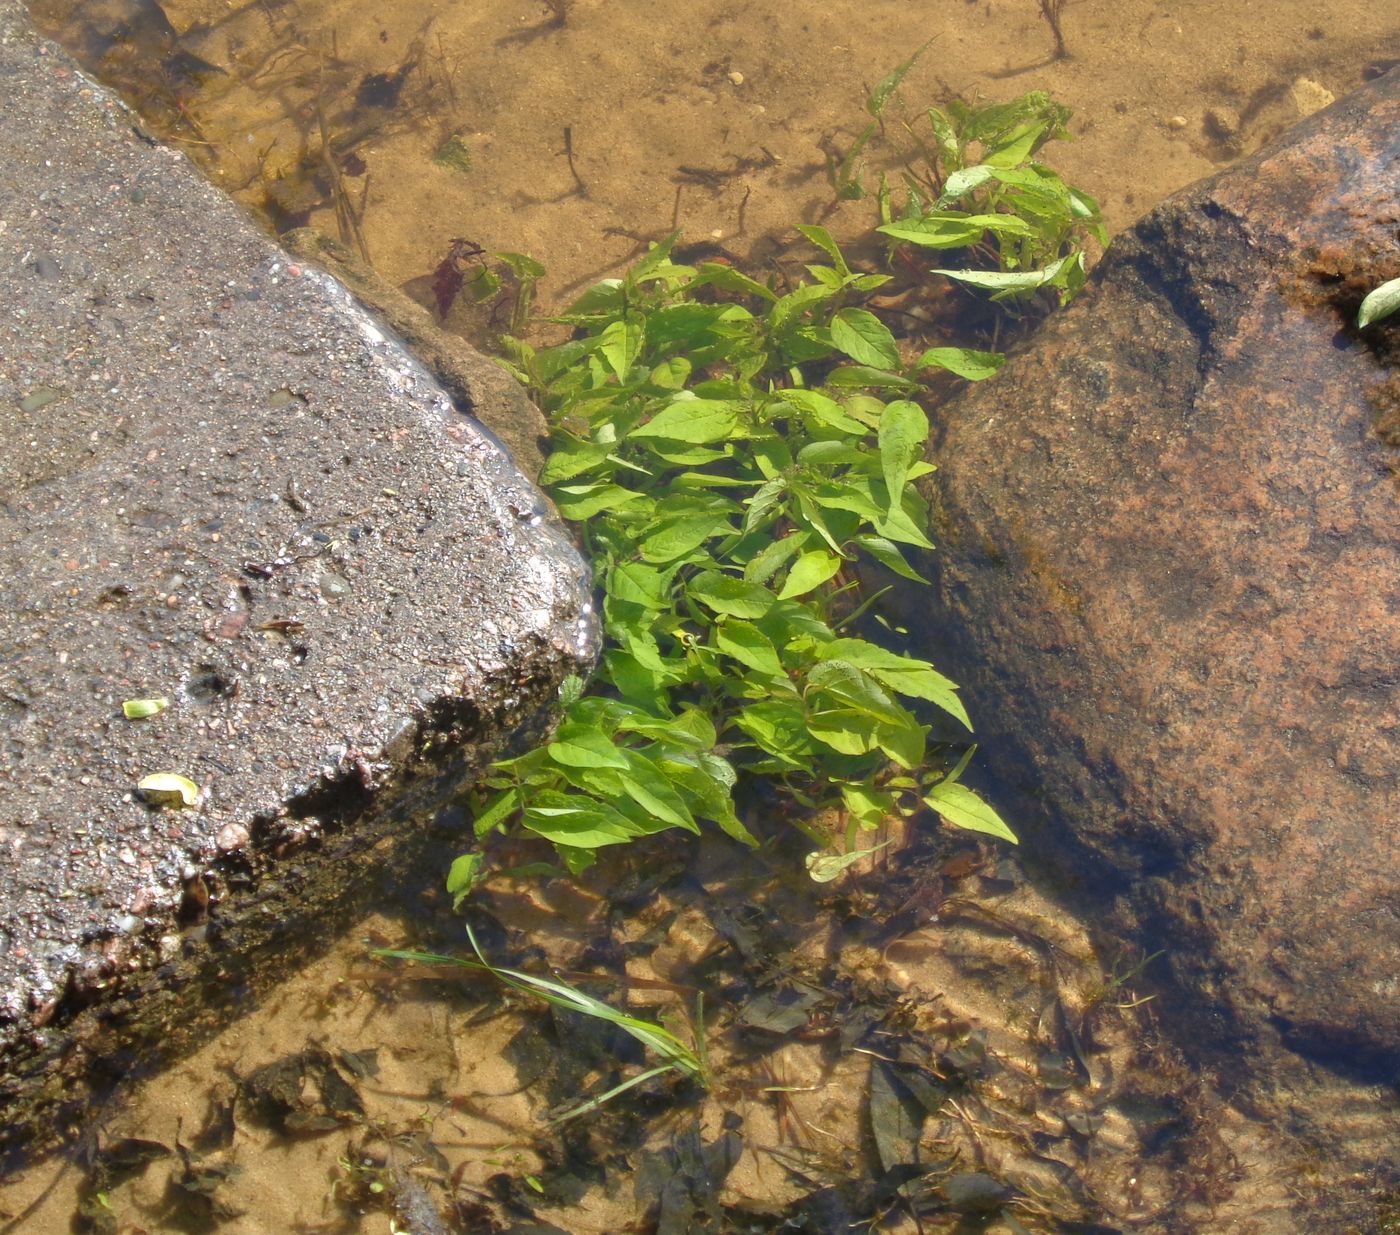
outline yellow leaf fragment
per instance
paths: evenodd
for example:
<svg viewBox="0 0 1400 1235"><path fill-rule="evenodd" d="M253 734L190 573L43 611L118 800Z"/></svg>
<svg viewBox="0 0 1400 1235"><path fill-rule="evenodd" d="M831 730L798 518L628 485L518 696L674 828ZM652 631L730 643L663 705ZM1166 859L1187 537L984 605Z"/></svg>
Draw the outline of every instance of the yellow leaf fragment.
<svg viewBox="0 0 1400 1235"><path fill-rule="evenodd" d="M197 805L200 797L199 787L190 779L174 773L156 773L144 777L138 784L137 788L148 801L157 805L181 807Z"/></svg>

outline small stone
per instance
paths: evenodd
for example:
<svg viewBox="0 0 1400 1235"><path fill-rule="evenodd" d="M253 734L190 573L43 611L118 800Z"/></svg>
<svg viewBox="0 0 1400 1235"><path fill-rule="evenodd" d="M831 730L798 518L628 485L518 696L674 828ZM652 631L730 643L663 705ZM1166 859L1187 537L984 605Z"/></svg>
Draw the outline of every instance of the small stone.
<svg viewBox="0 0 1400 1235"><path fill-rule="evenodd" d="M1315 80L1300 76L1290 85L1290 95L1300 116L1307 117L1335 103L1335 96L1332 92Z"/></svg>
<svg viewBox="0 0 1400 1235"><path fill-rule="evenodd" d="M729 81L736 87L743 85L745 80L743 73L737 70L732 70L727 75Z"/></svg>
<svg viewBox="0 0 1400 1235"><path fill-rule="evenodd" d="M244 847L250 839L250 833L245 825L235 822L231 822L222 827L215 838L215 842L219 850L224 853L232 853Z"/></svg>
<svg viewBox="0 0 1400 1235"><path fill-rule="evenodd" d="M1186 117L1182 115L1175 115L1168 118L1165 123L1168 128L1176 130L1181 130L1187 127L1188 121Z"/></svg>

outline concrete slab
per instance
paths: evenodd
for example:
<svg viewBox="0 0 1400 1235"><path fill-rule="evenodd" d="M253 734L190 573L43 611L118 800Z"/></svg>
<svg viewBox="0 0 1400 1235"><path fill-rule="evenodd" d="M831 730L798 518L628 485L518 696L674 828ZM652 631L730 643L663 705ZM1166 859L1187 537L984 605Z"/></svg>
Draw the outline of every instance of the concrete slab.
<svg viewBox="0 0 1400 1235"><path fill-rule="evenodd" d="M365 874L394 864L434 817L462 826L451 797L500 743L544 717L563 675L585 671L595 648L586 568L538 495L498 445L335 280L286 256L176 153L146 141L127 111L30 30L14 0L0 0L0 574L0 1151L62 1129L116 1073L182 1043L214 1018L212 990L242 996L306 953L376 885ZM198 805L182 809L145 800L137 783L154 772L180 773L199 786ZM168 698L158 716L127 720L123 700Z"/></svg>

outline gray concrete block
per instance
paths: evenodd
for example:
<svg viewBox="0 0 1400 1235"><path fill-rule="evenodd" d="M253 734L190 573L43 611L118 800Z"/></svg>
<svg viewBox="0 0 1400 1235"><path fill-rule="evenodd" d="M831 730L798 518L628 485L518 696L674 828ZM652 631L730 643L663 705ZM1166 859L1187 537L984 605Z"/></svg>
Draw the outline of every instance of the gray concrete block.
<svg viewBox="0 0 1400 1235"><path fill-rule="evenodd" d="M587 671L596 641L586 568L540 496L497 444L336 281L283 253L180 155L146 140L128 112L29 29L17 4L0 0L0 641L0 1116L0 1149L56 1129L117 1071L179 1045L216 1017L211 990L255 990L362 902L378 868L394 864L502 741L544 721L563 675ZM199 785L198 806L181 809L145 801L137 782L152 772L179 772ZM124 699L168 698L159 716L126 720Z"/></svg>

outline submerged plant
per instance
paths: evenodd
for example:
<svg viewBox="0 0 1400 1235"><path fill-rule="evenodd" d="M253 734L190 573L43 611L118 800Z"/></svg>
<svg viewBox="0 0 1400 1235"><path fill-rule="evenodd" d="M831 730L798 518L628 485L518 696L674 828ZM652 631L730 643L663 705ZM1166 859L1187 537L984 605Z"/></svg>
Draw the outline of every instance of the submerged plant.
<svg viewBox="0 0 1400 1235"><path fill-rule="evenodd" d="M665 1026L626 1013L564 981L497 966L486 959L469 925L466 932L476 959L407 950L378 950L375 955L384 959L398 959L428 965L451 966L487 972L510 988L538 997L557 1009L582 1015L613 1024L663 1061L586 1101L551 1121L555 1125L595 1110L622 1093L660 1075L673 1072L708 1087L709 1081L703 1041L704 1029L701 1005L697 1004L696 1047L692 1047Z"/></svg>
<svg viewBox="0 0 1400 1235"><path fill-rule="evenodd" d="M975 376L994 371L993 357L964 349L937 348L906 361L889 329L858 303L888 276L854 272L824 228L802 230L830 260L807 267L812 279L783 294L722 264L686 265L673 260L673 236L621 277L597 285L560 317L576 337L540 351L514 337L506 340L511 366L551 418L555 442L540 479L565 518L575 522L602 583L606 649L589 694L575 681L565 691L563 723L545 746L492 767L474 823L479 837L516 824L553 842L574 872L589 866L598 848L676 827L697 833L706 820L741 842L757 843L735 808L740 777L762 778L778 789L789 820L821 846L855 848L858 832L929 806L954 825L1015 839L991 807L958 782L967 758L947 765L929 758L934 725L940 746L969 724L954 684L923 660L889 650L856 633L869 603L865 563L919 582L906 549L928 547L926 506L913 482L933 469L922 458L929 422L916 401L921 369L945 368ZM479 875L479 854L456 863L449 886L460 898Z"/></svg>
<svg viewBox="0 0 1400 1235"><path fill-rule="evenodd" d="M866 110L874 117L841 160L828 152L828 176L838 201L868 196L860 156L878 153L901 167L893 183L883 172L876 190L880 224L877 229L893 250L900 246L956 252L958 263L929 271L988 292L997 301L1023 297L1048 287L1062 303L1080 289L1087 274L1085 243L1107 243L1098 205L1090 195L1070 185L1035 157L1050 140L1067 138L1071 111L1043 92L1030 92L1006 103L973 104L958 100L895 121L887 117L903 79L926 48L921 48L869 92Z"/></svg>
<svg viewBox="0 0 1400 1235"><path fill-rule="evenodd" d="M606 646L593 683L565 683L562 722L547 745L495 764L477 791L476 836L518 828L552 841L572 872L587 868L600 848L674 828L698 833L706 822L746 845L758 843L740 813L761 781L780 815L819 846L807 866L815 879L831 879L867 852L860 834L930 807L949 824L1015 842L1004 820L960 780L970 758L969 720L953 684L929 663L872 641L871 580L880 570L922 584L908 552L929 549L927 507L915 484L933 468L922 458L930 424L919 400L929 371L979 381L1000 367L1000 354L949 346L909 352L866 303L892 276L855 270L823 226L798 228L823 256L795 286L754 280L727 263L679 261L671 235L621 277L600 282L551 322L571 328L569 340L539 349L520 338L529 296L523 293L504 344L508 367L530 390L552 424L552 448L540 480L596 565ZM1044 142L1063 134L1069 112L1038 92L1002 105L934 108L899 129L912 144L898 190L881 177L879 230L891 250L907 246L951 251L945 274L1002 299L1052 287L1065 299L1084 282L1084 238L1103 235L1095 203L1033 159ZM877 137L889 142L887 109L922 48L869 92L871 122L849 154L829 167L839 197L865 193L858 153ZM454 862L447 884L459 903L484 873L479 851ZM544 271L517 269L524 293Z"/></svg>
<svg viewBox="0 0 1400 1235"><path fill-rule="evenodd" d="M922 248L963 251L959 268L940 268L930 271L989 292L995 301L1053 288L1062 304L1081 288L1087 275L1084 245L1087 240L1106 243L1098 205L1088 194L1067 184L1057 173L1034 159L1044 143L1065 136L1070 111L1042 92L1032 92L1008 103L974 106L956 100L945 109L929 107L922 118L903 125L919 154L905 164L900 194L883 182L880 190L881 235Z"/></svg>

